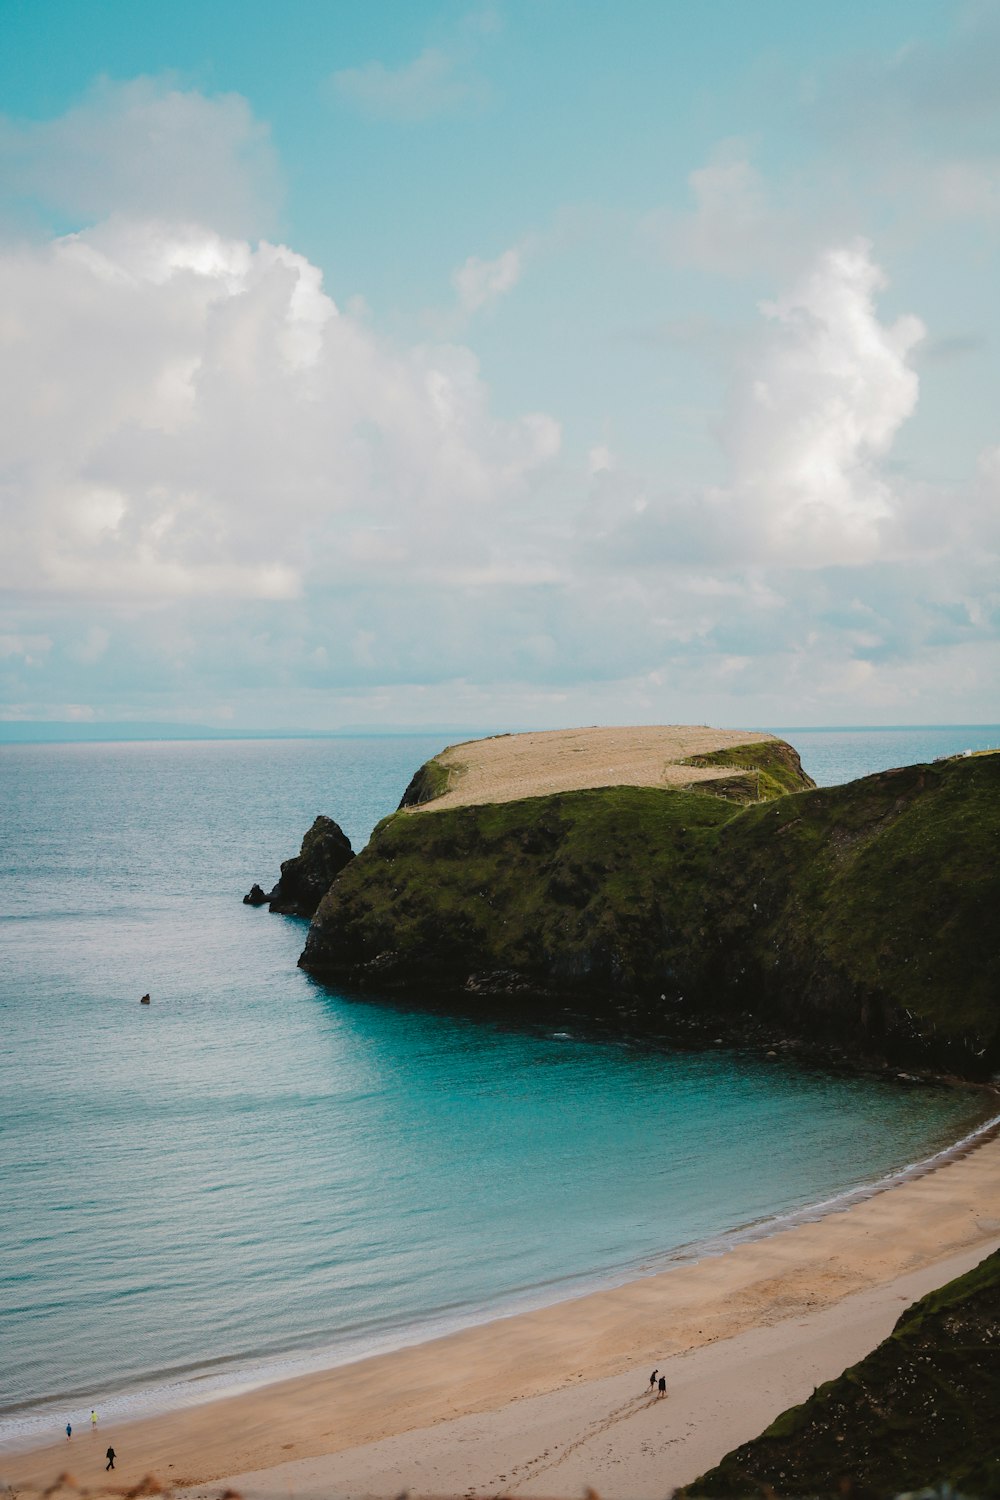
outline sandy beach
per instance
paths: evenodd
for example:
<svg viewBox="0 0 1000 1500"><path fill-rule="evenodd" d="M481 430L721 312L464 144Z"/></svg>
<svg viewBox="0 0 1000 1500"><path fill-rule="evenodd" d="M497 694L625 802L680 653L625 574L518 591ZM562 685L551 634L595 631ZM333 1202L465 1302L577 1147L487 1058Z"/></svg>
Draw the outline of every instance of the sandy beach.
<svg viewBox="0 0 1000 1500"><path fill-rule="evenodd" d="M119 1454L115 1478L124 1490L151 1473L164 1483L216 1496L227 1485L250 1497L310 1497L471 1494L578 1495L590 1484L607 1500L644 1500L689 1480L886 1337L903 1306L970 1267L1000 1245L1000 1140L989 1138L970 1152L841 1211L611 1289L466 1330L407 1349L166 1414L3 1457L3 1477L18 1489L46 1487L64 1469L91 1492L106 1491L103 1454L110 1441ZM647 1376L656 1365L668 1378L668 1399L650 1398Z"/></svg>

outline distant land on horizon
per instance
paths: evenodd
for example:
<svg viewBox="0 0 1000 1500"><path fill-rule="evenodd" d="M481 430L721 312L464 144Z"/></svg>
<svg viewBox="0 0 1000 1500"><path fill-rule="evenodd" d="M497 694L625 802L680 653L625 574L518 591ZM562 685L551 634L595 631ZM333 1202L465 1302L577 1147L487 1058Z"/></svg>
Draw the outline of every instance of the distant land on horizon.
<svg viewBox="0 0 1000 1500"><path fill-rule="evenodd" d="M432 735L450 737L453 742L567 726L557 725L517 725L474 727L453 724L403 725L350 724L336 729L280 728L229 728L196 723L165 721L122 721L0 720L0 744L82 743L203 740L210 741L320 739ZM865 731L872 734L914 730L971 729L997 729L1000 733L1000 724L987 722L961 723L871 725L853 723L804 726L763 725L758 727L779 734Z"/></svg>

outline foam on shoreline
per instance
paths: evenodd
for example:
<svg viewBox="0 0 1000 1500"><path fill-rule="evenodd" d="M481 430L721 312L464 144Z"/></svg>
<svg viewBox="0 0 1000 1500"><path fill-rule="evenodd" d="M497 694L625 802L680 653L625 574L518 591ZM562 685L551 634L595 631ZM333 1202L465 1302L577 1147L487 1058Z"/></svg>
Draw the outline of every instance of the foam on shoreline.
<svg viewBox="0 0 1000 1500"><path fill-rule="evenodd" d="M155 1374L139 1388L103 1395L92 1391L63 1393L19 1412L16 1408L0 1415L0 1452L14 1453L34 1449L71 1418L82 1430L95 1403L105 1424L133 1422L184 1410L412 1348L453 1335L618 1288L684 1266L725 1255L740 1246L763 1241L800 1226L817 1223L962 1159L1000 1134L1000 1116L993 1115L957 1141L925 1157L819 1201L748 1223L630 1264L541 1283L491 1303L439 1311L407 1326L380 1329L315 1349L216 1362L223 1368L215 1370L203 1364L189 1370Z"/></svg>

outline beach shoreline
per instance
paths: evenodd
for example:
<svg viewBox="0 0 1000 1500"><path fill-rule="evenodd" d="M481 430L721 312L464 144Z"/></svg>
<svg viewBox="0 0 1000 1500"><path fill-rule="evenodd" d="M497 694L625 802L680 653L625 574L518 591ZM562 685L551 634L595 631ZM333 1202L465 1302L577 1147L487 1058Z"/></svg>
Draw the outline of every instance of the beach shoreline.
<svg viewBox="0 0 1000 1500"><path fill-rule="evenodd" d="M997 1121L852 1203L803 1216L800 1222L615 1286L481 1323L395 1350L152 1416L102 1426L99 1435L120 1449L119 1482L126 1488L150 1472L172 1487L241 1481L236 1487L264 1495L263 1473L275 1483L290 1463L306 1464L323 1493L394 1494L402 1487L435 1494L465 1488L456 1469L473 1445L488 1469L482 1435L474 1445L453 1424L493 1424L513 1456L497 1458L496 1482L503 1489L515 1463L524 1476L549 1472L517 1446L537 1444L540 1431L520 1435L522 1403L536 1401L552 1409L543 1422L549 1454L572 1443L585 1454L579 1430L583 1414L601 1430L600 1403L634 1387L647 1363L671 1373L710 1349L729 1348L726 1368L738 1380L727 1421L692 1421L687 1439L669 1438L675 1459L685 1450L709 1453L703 1468L748 1435L738 1420L757 1413L759 1402L738 1400L740 1362L750 1368L777 1329L805 1329L796 1358L782 1357L770 1417L811 1392L817 1357L823 1380L840 1372L823 1364L823 1350L840 1359L843 1322L858 1334L843 1363L851 1363L888 1332L906 1301L951 1278L1000 1245L1000 1142ZM44 1489L67 1467L92 1494L106 1489L96 1445L86 1433L70 1446L64 1441L2 1454L4 1477L18 1489ZM637 1472L656 1445L630 1464L624 1452L615 1459L614 1480L586 1479L607 1496L644 1494ZM872 1304L853 1322L835 1315L858 1297ZM392 1485L384 1476L388 1443L394 1476L412 1465L413 1479ZM518 1493L565 1494L566 1470L555 1485ZM337 1483L349 1470L355 1477L343 1492Z"/></svg>
<svg viewBox="0 0 1000 1500"><path fill-rule="evenodd" d="M24 1412L20 1431L13 1411L0 1420L0 1465L6 1455L30 1452L46 1444L47 1434L60 1429L68 1415L80 1430L84 1425L82 1412L97 1404L109 1425L118 1428L239 1395L382 1357L506 1319L525 1315L595 1295L705 1259L727 1254L735 1248L826 1217L949 1164L1000 1135L1000 1096L994 1087L982 1085L977 1090L990 1099L992 1112L965 1134L923 1157L825 1197L723 1230L630 1263L570 1275L507 1294L491 1302L429 1313L421 1319L329 1344L286 1349L266 1356L217 1361L176 1374L173 1380L155 1373L132 1388L103 1394L88 1390L49 1398ZM964 1089L976 1088L961 1080L953 1081Z"/></svg>

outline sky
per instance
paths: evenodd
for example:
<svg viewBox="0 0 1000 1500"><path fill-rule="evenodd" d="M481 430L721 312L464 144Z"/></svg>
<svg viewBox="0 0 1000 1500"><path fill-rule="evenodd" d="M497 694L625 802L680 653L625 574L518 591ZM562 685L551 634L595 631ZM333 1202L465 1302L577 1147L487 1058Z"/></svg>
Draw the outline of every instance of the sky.
<svg viewBox="0 0 1000 1500"><path fill-rule="evenodd" d="M1000 0L621 0L487 0L483 5L421 1L0 0L0 720L161 721L261 730L703 722L737 726L996 722L1000 676Z"/></svg>

